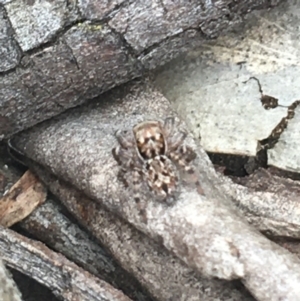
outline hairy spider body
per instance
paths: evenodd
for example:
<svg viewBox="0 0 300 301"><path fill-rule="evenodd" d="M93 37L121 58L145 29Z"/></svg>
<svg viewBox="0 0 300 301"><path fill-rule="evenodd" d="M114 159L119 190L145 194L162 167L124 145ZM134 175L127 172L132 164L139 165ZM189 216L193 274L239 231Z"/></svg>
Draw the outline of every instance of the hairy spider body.
<svg viewBox="0 0 300 301"><path fill-rule="evenodd" d="M152 190L159 200L164 201L164 200L168 202L173 200L178 191L179 185L179 176L175 166L166 156L162 155L161 156L157 156L152 159L147 160L145 164L145 178L149 186Z"/></svg>
<svg viewBox="0 0 300 301"><path fill-rule="evenodd" d="M160 201L171 203L175 200L180 190L180 185L185 173L192 182L198 182L198 177L196 177L195 170L189 163L195 159L196 155L192 149L183 143L187 135L184 131L176 131L174 118L170 117L163 122L159 121L148 121L140 123L134 126L132 131L117 131L115 135L120 144L113 150L116 160L120 163L125 185L132 190L136 200L140 200L142 194L149 193L153 195Z"/></svg>

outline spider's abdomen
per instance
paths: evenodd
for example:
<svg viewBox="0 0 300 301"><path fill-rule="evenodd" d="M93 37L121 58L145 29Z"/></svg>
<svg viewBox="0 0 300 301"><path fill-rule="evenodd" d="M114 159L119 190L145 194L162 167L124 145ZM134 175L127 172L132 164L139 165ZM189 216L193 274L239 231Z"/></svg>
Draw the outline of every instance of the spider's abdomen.
<svg viewBox="0 0 300 301"><path fill-rule="evenodd" d="M171 200L174 195L178 192L179 188L179 179L178 174L176 168L169 158L163 155L157 156L152 159L147 160L145 164L144 174L149 187L152 192L157 196L159 200L164 201Z"/></svg>

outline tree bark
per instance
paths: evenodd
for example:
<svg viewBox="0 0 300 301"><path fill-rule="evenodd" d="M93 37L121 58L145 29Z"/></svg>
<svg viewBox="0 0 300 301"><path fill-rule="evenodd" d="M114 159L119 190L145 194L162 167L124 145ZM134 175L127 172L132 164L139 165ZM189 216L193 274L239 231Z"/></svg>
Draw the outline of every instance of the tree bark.
<svg viewBox="0 0 300 301"><path fill-rule="evenodd" d="M237 1L229 0L215 1L195 0L187 2L183 1L158 0L148 1L139 0L131 1L126 0L104 1L87 0L77 1L17 1L1 0L0 6L0 139L6 138L17 132L56 115L67 109L81 104L86 100L94 97L115 86L140 76L145 72L162 64L186 50L201 44L203 40L215 37L241 21L241 17L254 9L269 8L278 4L280 0L267 0Z"/></svg>
<svg viewBox="0 0 300 301"><path fill-rule="evenodd" d="M196 151L197 157L194 163L204 192L203 196L187 184L183 184L180 196L175 204L170 207L150 199L146 202L143 216L133 198L119 181L117 175L119 168L112 156L111 149L116 143L113 133L118 129L129 129L140 120L158 119L172 114L167 100L147 83L137 82L106 94L99 103L93 103L86 107L73 110L52 121L43 124L17 136L12 142L21 152L49 169L59 177L69 182L101 205L125 219L135 227L161 244L193 269L201 273L227 280L240 279L255 297L261 301L282 299L297 300L300 293L297 283L300 279L300 260L265 238L248 225L231 205L232 196L221 183L214 170L205 152L189 137L186 142Z"/></svg>

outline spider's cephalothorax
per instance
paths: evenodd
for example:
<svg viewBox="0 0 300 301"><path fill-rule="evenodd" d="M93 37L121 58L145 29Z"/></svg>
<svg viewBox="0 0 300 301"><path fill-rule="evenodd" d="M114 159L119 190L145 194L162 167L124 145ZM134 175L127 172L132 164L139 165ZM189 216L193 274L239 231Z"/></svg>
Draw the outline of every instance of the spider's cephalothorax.
<svg viewBox="0 0 300 301"><path fill-rule="evenodd" d="M152 159L156 156L164 155L166 151L166 143L163 131L160 122L156 121L151 121L149 122L143 122L137 125L133 129L133 131L135 138L138 151L142 158L146 160Z"/></svg>
<svg viewBox="0 0 300 301"><path fill-rule="evenodd" d="M119 131L115 133L119 144L114 150L114 155L122 168L124 181L128 187L133 190L134 198L140 200L140 196L148 192L152 193L159 200L169 203L175 199L179 191L181 181L185 174L194 182L198 182L198 177L196 177L195 170L189 163L194 160L196 156L195 152L183 143L186 137L186 132L176 130L174 118L169 117L164 122L156 121L149 121L140 123L133 127L133 131Z"/></svg>

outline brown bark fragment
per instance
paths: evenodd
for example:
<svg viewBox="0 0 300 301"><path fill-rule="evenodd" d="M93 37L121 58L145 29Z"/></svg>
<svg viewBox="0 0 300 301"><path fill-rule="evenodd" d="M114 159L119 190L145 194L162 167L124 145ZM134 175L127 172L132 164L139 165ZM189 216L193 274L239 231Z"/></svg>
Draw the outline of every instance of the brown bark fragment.
<svg viewBox="0 0 300 301"><path fill-rule="evenodd" d="M5 196L0 199L0 225L5 227L9 227L25 218L38 206L44 202L46 198L47 193L45 188L38 178L29 171L27 171L21 178L19 181L14 184Z"/></svg>

